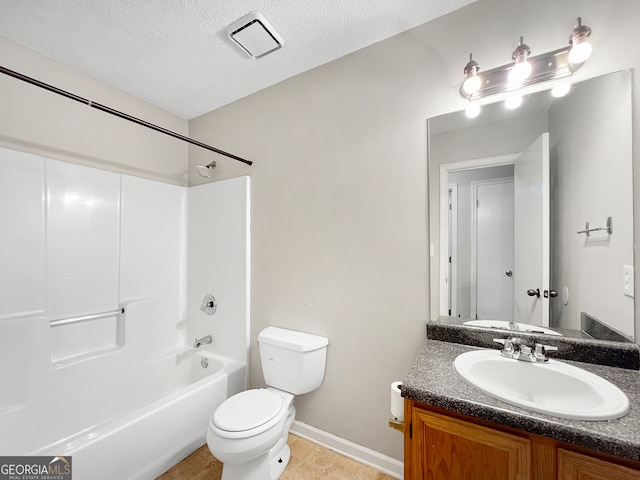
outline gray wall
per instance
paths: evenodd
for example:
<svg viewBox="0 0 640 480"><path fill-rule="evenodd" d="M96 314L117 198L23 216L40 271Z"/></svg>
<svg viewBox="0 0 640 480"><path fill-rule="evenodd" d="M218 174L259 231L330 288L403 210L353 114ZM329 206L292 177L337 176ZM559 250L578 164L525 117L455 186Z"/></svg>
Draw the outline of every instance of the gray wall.
<svg viewBox="0 0 640 480"><path fill-rule="evenodd" d="M424 322L429 316L428 293L429 288L427 230L426 119L465 107L457 91L470 50L483 69L507 63L521 34L536 54L564 46L577 15L593 28L594 56L578 75L582 78L640 65L640 56L627 46L640 44L640 34L634 19L640 18L640 3L635 0L575 0L567 1L481 0L463 9L298 76L191 121L190 135L256 161L250 168L220 158L217 178L247 174L252 175L252 346L260 329L271 324L327 335L330 339L326 377L322 388L296 400L301 421L396 458L402 459L402 436L388 428L390 381L404 377L424 339ZM252 354L251 385L264 385L256 350ZM189 157L190 166L207 161L208 156L192 148ZM191 175L191 183L203 181Z"/></svg>
<svg viewBox="0 0 640 480"><path fill-rule="evenodd" d="M427 219L426 118L465 108L457 91L470 50L485 69L506 63L521 34L536 53L555 49L564 44L576 16L594 29L595 55L579 74L583 78L640 65L640 55L628 46L640 44L640 32L635 24L640 15L638 0L538 0L480 0L466 8L281 83L187 123L190 136L255 160L253 168L219 157L214 180L248 174L252 176L252 279L251 284L252 347L261 328L270 324L328 335L330 342L326 379L320 390L297 399L299 420L401 460L402 436L388 428L390 381L404 377L424 339L424 321L429 317ZM43 152L50 156L181 184L185 181L186 150L182 144L137 127L85 113L81 108L45 92L39 94L7 77L0 77L0 144ZM0 60L2 64L185 134L186 122L0 39ZM211 161L211 154L189 146L188 157L191 175L196 164ZM252 385L263 384L256 350L252 351ZM640 142L640 128L633 133ZM191 177L192 184L204 181Z"/></svg>

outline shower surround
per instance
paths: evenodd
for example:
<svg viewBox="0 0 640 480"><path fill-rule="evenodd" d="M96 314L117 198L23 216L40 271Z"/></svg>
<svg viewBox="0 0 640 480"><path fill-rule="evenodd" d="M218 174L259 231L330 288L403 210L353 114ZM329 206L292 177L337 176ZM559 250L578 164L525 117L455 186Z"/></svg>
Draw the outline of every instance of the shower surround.
<svg viewBox="0 0 640 480"><path fill-rule="evenodd" d="M201 405L201 414L207 417L223 399L245 387L249 329L248 291L249 279L249 178L244 177L187 188L104 171L0 148L0 295L0 455L73 455L75 478L113 478L114 471L86 472L84 451L113 459L119 457L144 463L136 438L143 433L150 437L144 448L172 437L171 425L199 425L202 420L191 418L193 402ZM192 370L181 365L193 350L193 338L212 334L214 342L198 349L219 359L210 363L221 367L205 377L215 378L220 388L203 388L204 377L191 380ZM178 436L183 444L159 448L152 461L160 473L204 441L205 421L201 430L190 428ZM157 411L163 398L173 406L154 432L148 419L145 429L114 442L111 433L140 424L132 418L147 418L151 411ZM210 293L217 297L218 311L211 317L199 310L204 295ZM123 478L148 478L149 472L130 468Z"/></svg>

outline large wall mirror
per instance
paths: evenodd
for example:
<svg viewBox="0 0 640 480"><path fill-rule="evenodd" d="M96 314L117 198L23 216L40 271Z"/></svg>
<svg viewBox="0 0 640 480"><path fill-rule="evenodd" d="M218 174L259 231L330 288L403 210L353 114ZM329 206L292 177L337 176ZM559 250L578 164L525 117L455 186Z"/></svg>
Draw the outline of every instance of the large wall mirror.
<svg viewBox="0 0 640 480"><path fill-rule="evenodd" d="M632 72L620 71L573 84L568 94L554 98L549 90L526 95L519 109L507 109L502 102L484 106L479 117L469 118L461 111L429 119L429 181L431 264L431 317L448 316L482 326L535 326L531 331L553 334L568 331L586 332L609 340L634 341L632 126Z"/></svg>

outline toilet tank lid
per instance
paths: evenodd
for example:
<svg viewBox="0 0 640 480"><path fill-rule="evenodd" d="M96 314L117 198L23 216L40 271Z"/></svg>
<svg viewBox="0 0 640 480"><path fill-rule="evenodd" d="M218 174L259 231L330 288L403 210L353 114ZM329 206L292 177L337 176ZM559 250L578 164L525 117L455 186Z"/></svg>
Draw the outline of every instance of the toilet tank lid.
<svg viewBox="0 0 640 480"><path fill-rule="evenodd" d="M319 349L328 345L328 338L312 334L296 331L271 326L262 330L258 337L258 342L277 346L297 351L311 351Z"/></svg>

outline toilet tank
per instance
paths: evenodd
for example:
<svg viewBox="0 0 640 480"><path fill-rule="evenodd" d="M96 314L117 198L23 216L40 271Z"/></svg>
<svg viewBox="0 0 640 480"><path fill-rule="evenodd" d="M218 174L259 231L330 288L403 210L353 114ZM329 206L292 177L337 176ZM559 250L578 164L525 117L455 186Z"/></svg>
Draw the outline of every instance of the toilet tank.
<svg viewBox="0 0 640 480"><path fill-rule="evenodd" d="M316 389L321 385L324 376L328 341L326 337L270 326L261 331L258 338L262 368L265 381L269 386L297 395L307 393Z"/></svg>

